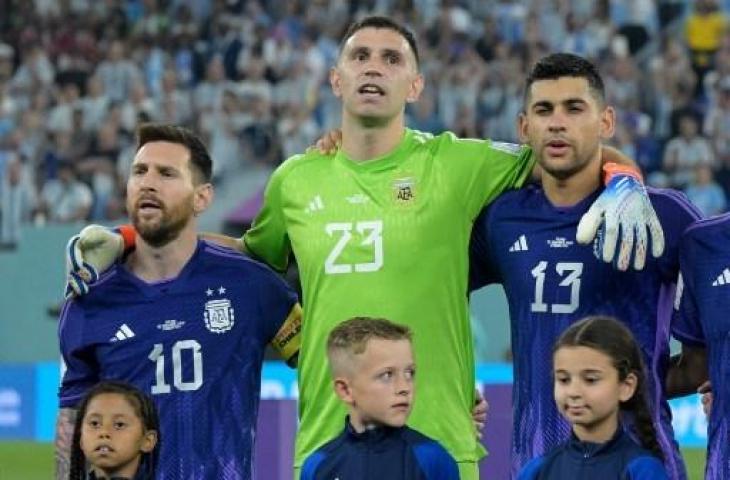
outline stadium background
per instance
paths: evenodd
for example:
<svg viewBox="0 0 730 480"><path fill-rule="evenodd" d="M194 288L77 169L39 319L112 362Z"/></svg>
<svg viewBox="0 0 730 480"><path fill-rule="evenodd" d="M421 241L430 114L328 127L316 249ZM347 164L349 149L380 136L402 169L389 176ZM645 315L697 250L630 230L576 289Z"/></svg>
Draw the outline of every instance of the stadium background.
<svg viewBox="0 0 730 480"><path fill-rule="evenodd" d="M408 24L417 34L427 86L422 99L408 111L408 126L427 131L454 130L458 135L513 140L523 75L535 60L550 51L570 51L592 58L602 70L610 102L618 108L619 123L613 144L639 162L650 184L680 187L707 215L722 212L730 185L730 36L726 32L730 0L368 0L255 1L237 0L0 0L0 479L51 479L55 389L58 373L55 321L63 285L62 254L66 239L88 221L111 223L123 221L124 179L133 154L134 125L147 120L185 124L201 132L215 157L216 203L202 219L202 229L240 234L257 210L261 190L273 167L339 123L339 104L327 87L327 70L336 57L338 39L349 22L365 14L383 13ZM481 381L489 387L508 391L510 377L506 304L498 287L477 292L471 301ZM283 434L293 429L292 375L270 363L265 374L262 413L268 429ZM675 402L675 423L693 478L702 478L704 425L695 396ZM492 431L508 424L509 411L492 406L487 434L492 442L489 463L502 455L505 437ZM286 444L274 445L261 456L279 463L259 470L259 478L275 478L274 470L288 471Z"/></svg>

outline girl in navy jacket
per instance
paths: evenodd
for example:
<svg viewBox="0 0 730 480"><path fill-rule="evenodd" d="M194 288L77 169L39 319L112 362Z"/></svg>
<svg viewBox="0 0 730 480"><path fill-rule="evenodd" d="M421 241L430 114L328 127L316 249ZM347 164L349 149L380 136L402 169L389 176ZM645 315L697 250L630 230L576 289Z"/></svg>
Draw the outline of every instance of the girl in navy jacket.
<svg viewBox="0 0 730 480"><path fill-rule="evenodd" d="M630 331L615 319L597 316L586 318L568 328L558 340L553 350L554 394L558 410L573 426L570 440L549 453L532 460L520 472L517 480L599 480L666 480L668 476L662 462L662 454L646 401L644 368L640 350ZM620 411L632 414L636 432L642 445L637 444L624 430L620 420Z"/></svg>

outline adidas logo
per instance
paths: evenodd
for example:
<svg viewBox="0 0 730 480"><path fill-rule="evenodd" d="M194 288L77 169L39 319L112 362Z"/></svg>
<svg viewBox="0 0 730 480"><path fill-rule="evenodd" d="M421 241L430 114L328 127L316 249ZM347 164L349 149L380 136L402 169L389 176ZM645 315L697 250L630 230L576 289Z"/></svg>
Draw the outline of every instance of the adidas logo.
<svg viewBox="0 0 730 480"><path fill-rule="evenodd" d="M723 271L712 284L712 286L719 286L727 284L730 284L730 268L725 268Z"/></svg>
<svg viewBox="0 0 730 480"><path fill-rule="evenodd" d="M322 200L320 195L316 195L309 203L306 209L305 210L306 213L312 213L316 211L323 210L324 208L324 204Z"/></svg>
<svg viewBox="0 0 730 480"><path fill-rule="evenodd" d="M120 341L132 338L136 335L125 323L121 325L115 334L110 340L112 342Z"/></svg>
<svg viewBox="0 0 730 480"><path fill-rule="evenodd" d="M523 234L517 239L509 249L509 252L513 252L526 251L528 250L528 246L525 235Z"/></svg>

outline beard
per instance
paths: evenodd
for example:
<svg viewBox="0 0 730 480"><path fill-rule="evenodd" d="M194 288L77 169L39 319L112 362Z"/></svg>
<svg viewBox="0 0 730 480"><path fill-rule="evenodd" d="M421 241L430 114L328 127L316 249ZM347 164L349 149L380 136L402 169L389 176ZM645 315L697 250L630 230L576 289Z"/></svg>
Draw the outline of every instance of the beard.
<svg viewBox="0 0 730 480"><path fill-rule="evenodd" d="M166 245L178 238L181 232L185 227L194 215L192 196L176 205L171 207L161 203L160 215L154 218L142 218L136 208L130 208L132 222L137 232L144 241L153 247L158 248Z"/></svg>

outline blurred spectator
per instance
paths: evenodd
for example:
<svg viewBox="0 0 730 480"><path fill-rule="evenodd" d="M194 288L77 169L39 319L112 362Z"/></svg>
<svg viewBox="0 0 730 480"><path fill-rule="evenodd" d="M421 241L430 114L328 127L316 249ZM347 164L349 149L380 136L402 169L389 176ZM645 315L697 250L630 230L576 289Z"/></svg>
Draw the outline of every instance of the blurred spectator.
<svg viewBox="0 0 730 480"><path fill-rule="evenodd" d="M27 171L27 164L23 163L17 155L5 152L5 161L0 161L0 169L4 168L4 172L0 172L0 249L14 248L20 242L22 223L29 220L35 204L35 192Z"/></svg>
<svg viewBox="0 0 730 480"><path fill-rule="evenodd" d="M716 0L694 0L694 8L686 23L686 35L687 43L692 53L692 65L699 79L698 86L701 94L703 76L713 67L713 56L720 46L722 37L726 31L728 19L725 13L720 10Z"/></svg>
<svg viewBox="0 0 730 480"><path fill-rule="evenodd" d="M66 162L59 164L57 178L47 180L42 188L38 209L38 215L52 222L63 223L83 221L88 218L92 204L92 196L91 189L85 184L78 180L75 167L71 164Z"/></svg>
<svg viewBox="0 0 730 480"><path fill-rule="evenodd" d="M730 169L730 76L722 79L718 85L717 103L712 105L705 118L703 129L705 136L711 141L719 160L719 164L724 168Z"/></svg>
<svg viewBox="0 0 730 480"><path fill-rule="evenodd" d="M685 192L690 201L699 208L703 215L707 217L719 214L725 211L727 205L725 192L719 184L714 181L712 169L706 165L700 165L695 168L693 180L686 189Z"/></svg>
<svg viewBox="0 0 730 480"><path fill-rule="evenodd" d="M716 169L716 160L710 142L699 134L697 119L691 115L685 115L680 120L680 135L671 139L667 145L664 156L663 165L663 170L669 177L669 184L676 188L683 188L691 181L694 175L694 171L697 166L703 165Z"/></svg>
<svg viewBox="0 0 730 480"><path fill-rule="evenodd" d="M139 67L128 58L125 50L125 46L123 42L119 40L113 40L108 47L107 59L101 62L98 67L95 74L99 77L104 87L105 95L112 101L120 102L128 98L132 90L133 86L142 80L142 76Z"/></svg>
<svg viewBox="0 0 730 480"><path fill-rule="evenodd" d="M730 190L730 130L723 79L730 76L730 33L724 33L725 13L719 9L717 0L598 0L591 2L576 0L404 0L228 1L204 2L180 0L89 1L11 0L9 14L0 18L0 148L19 153L36 198L45 182L56 178L59 162L73 162L93 196L92 219L107 220L120 214L123 203L120 178L124 178L134 152L133 128L142 120L186 124L203 132L216 158L216 182L233 177L224 173L249 168L253 161L271 166L311 143L318 133L340 125L340 105L328 84L327 69L337 61L340 36L350 22L368 14L384 14L407 24L416 33L426 89L420 102L409 106L406 119L410 127L437 133L445 128L466 135L516 141L515 118L521 110L524 74L537 59L551 51L569 50L591 57L604 74L610 99L617 106L620 122L615 144L635 158L654 181L674 182L676 166L662 177L661 167L665 143L668 160L676 150L698 150L684 142L666 143L679 135L680 118L694 114L724 167L714 172L721 186ZM693 70L691 58L702 60L704 54L707 65L702 86ZM676 35L679 15L687 9L686 36ZM691 161L682 175L688 179L694 166Z"/></svg>

